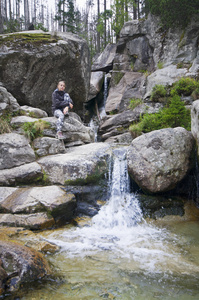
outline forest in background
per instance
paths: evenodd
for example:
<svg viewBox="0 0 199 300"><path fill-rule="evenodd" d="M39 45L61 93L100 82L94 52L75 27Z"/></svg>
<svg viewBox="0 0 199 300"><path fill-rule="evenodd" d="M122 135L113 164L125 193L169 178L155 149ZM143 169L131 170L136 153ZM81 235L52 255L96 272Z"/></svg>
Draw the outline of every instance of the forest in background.
<svg viewBox="0 0 199 300"><path fill-rule="evenodd" d="M90 49L91 57L98 53L102 52L108 43L116 42L119 37L119 33L125 22L138 19L145 18L150 12L160 17L162 28L164 30L174 26L186 27L192 16L199 14L199 0L100 0L87 0L84 7L79 8L75 0L55 0L54 7L49 6L48 0L0 0L0 33L7 33L33 29L41 29L45 31L60 31L64 32L68 31L79 35L87 40Z"/></svg>

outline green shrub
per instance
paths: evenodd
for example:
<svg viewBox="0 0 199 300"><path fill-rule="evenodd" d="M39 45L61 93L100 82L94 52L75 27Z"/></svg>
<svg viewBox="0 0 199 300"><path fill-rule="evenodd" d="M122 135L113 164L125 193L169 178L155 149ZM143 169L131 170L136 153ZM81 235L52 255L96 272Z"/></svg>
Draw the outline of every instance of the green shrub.
<svg viewBox="0 0 199 300"><path fill-rule="evenodd" d="M160 98L165 98L167 94L167 93L166 89L164 85L159 85L157 84L153 87L151 95L150 100L156 102L157 100L158 102Z"/></svg>
<svg viewBox="0 0 199 300"><path fill-rule="evenodd" d="M39 121L31 122L25 122L22 127L26 136L32 141L36 138L40 136L43 136L43 130L50 127L50 123L42 120L37 120Z"/></svg>
<svg viewBox="0 0 199 300"><path fill-rule="evenodd" d="M143 103L142 99L136 98L132 98L130 99L129 108L133 110L134 108Z"/></svg>
<svg viewBox="0 0 199 300"><path fill-rule="evenodd" d="M180 95L188 96L192 94L195 89L199 88L199 82L192 78L188 77L182 77L182 78L175 83L174 83L172 88L171 91L171 95L174 95L176 92L179 96Z"/></svg>
<svg viewBox="0 0 199 300"><path fill-rule="evenodd" d="M141 119L139 123L131 125L129 129L133 136L134 135L140 135L142 132L145 133L155 130L166 128L183 127L188 130L191 130L191 118L190 111L186 109L186 108L178 95L176 95L170 99L170 103L169 106L164 108L157 113L153 114L145 114Z"/></svg>

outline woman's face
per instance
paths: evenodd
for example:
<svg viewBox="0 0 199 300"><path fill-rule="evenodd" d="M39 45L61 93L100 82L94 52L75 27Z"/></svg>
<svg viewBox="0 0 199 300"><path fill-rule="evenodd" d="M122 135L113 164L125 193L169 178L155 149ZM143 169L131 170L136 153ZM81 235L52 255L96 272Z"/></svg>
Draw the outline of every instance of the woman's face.
<svg viewBox="0 0 199 300"><path fill-rule="evenodd" d="M59 91L64 91L65 89L65 83L63 82L59 82L57 87Z"/></svg>

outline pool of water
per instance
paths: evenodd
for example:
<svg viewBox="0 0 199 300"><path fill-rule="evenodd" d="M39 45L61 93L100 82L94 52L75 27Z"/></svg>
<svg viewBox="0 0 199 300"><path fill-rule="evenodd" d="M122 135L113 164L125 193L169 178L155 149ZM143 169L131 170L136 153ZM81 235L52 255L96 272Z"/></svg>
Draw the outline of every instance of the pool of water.
<svg viewBox="0 0 199 300"><path fill-rule="evenodd" d="M119 299L132 299L139 300L146 299L150 300L155 299L199 299L199 221L185 221L168 223L156 222L156 224L144 223L138 225L130 232L127 231L122 234L127 237L122 241L116 232L109 233L109 238L105 232L101 233L101 240L103 236L105 241L93 248L90 245L90 239L87 241L84 240L86 232L90 234L90 227L79 228L74 228L70 226L51 232L45 232L38 234L38 237L53 241L60 245L60 251L55 254L48 254L47 258L50 262L56 276L36 285L27 287L23 290L23 294L19 295L19 299L23 300L46 299Z"/></svg>

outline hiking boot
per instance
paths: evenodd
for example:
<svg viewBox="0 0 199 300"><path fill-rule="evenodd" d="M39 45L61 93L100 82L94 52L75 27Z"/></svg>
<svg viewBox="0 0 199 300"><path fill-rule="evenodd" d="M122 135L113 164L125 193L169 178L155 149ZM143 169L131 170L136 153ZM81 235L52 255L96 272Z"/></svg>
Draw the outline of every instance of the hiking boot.
<svg viewBox="0 0 199 300"><path fill-rule="evenodd" d="M64 137L61 131L58 131L56 135L56 138L59 139L64 139Z"/></svg>

